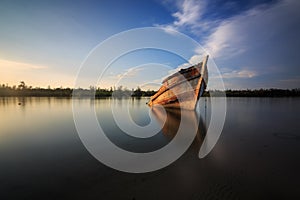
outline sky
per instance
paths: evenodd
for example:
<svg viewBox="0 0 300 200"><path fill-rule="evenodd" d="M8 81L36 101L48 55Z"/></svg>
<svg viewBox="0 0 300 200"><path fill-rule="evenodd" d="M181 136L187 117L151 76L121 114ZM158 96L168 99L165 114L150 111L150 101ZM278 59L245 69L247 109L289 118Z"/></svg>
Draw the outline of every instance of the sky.
<svg viewBox="0 0 300 200"><path fill-rule="evenodd" d="M131 29L147 27L157 27L172 35L172 31L178 31L198 42L208 53L220 71L227 89L292 88L300 88L300 22L300 1L296 0L164 0L88 0L84 1L72 0L26 0L0 0L0 84L17 85L22 81L35 87L73 87L79 69L83 62L94 48L111 36ZM142 51L135 51L122 56L112 64L105 77L98 86L107 88L118 84L130 88L138 86L145 86L150 83L159 84L163 78L174 69L187 62L201 61L197 53L197 49L185 49L191 59L184 59L171 53L153 49L146 49Z"/></svg>

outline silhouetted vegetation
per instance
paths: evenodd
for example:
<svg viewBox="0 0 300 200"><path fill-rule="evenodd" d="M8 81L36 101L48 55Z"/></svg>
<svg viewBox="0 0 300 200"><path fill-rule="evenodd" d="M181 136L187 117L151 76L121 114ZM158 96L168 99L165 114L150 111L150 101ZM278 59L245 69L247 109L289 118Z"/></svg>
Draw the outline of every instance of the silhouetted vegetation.
<svg viewBox="0 0 300 200"><path fill-rule="evenodd" d="M300 89L293 89L289 90L285 89L275 89L271 88L273 89L269 89L251 90L245 90L241 91L231 90L226 91L226 95L229 97L237 96L242 97L281 97L285 97L300 96Z"/></svg>
<svg viewBox="0 0 300 200"><path fill-rule="evenodd" d="M55 88L51 89L50 87L46 88L41 88L37 87L33 88L32 86L27 86L24 81L21 81L19 85L17 86L13 86L3 85L5 84L0 85L0 96L30 96L35 97L33 96L41 97L45 96L45 97L49 96L58 97L71 97L72 95L72 91L74 91L70 88Z"/></svg>
<svg viewBox="0 0 300 200"><path fill-rule="evenodd" d="M148 97L154 95L156 91L152 90L143 91L140 87L130 90L121 86L117 88L112 88L107 89L98 87L94 87L92 86L88 89L84 89L80 88L76 89L68 88L51 88L49 85L48 88L41 88L37 87L27 86L22 80L18 86L9 86L4 84L0 85L0 96L5 97L13 96L48 97L72 97L74 90L77 97L89 97L93 95L97 98L106 97L110 97L112 96L117 98L128 97ZM227 97L300 97L300 88L296 89L274 89L244 90L226 90L225 92ZM215 90L213 92L215 96L223 96L224 92ZM210 96L209 91L205 91L203 96Z"/></svg>
<svg viewBox="0 0 300 200"><path fill-rule="evenodd" d="M41 88L37 87L27 86L22 80L18 86L9 86L4 84L0 85L0 96L5 97L13 96L48 97L72 97L74 90L77 97L82 97L94 95L96 98L107 97L135 97L152 96L156 92L153 90L142 91L140 87L130 90L121 86L117 88L104 89L106 88L94 87L92 86L88 89L84 89L80 88L76 89L68 88L51 88L49 85L48 88Z"/></svg>
<svg viewBox="0 0 300 200"><path fill-rule="evenodd" d="M248 90L226 90L225 92L227 97L300 97L300 88L294 89L276 89L272 88L270 89L266 89L252 90L246 89ZM212 96L223 96L224 93L222 91L214 90L215 91L211 91L214 95ZM210 96L209 91L205 91L204 94L204 96Z"/></svg>

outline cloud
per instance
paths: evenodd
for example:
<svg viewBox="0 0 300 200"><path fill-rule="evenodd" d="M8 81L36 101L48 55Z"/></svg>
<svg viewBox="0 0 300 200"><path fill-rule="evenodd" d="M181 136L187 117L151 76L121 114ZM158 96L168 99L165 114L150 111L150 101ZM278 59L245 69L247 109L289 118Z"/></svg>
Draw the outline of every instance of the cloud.
<svg viewBox="0 0 300 200"><path fill-rule="evenodd" d="M207 38L204 42L205 47L214 58L220 68L229 68L230 72L227 70L223 77L226 84L230 82L236 86L231 85L231 87L256 88L267 87L290 88L299 87L299 80L293 77L300 74L300 59L299 55L300 47L300 29L299 25L300 19L300 14L298 10L300 6L300 1L290 0L282 0L274 4L257 6L247 11L223 21ZM248 66L246 71L242 66ZM229 78L239 80L234 82Z"/></svg>
<svg viewBox="0 0 300 200"><path fill-rule="evenodd" d="M30 85L34 87L46 87L49 85L52 87L58 87L62 86L67 87L72 87L72 83L73 83L75 78L75 74L70 73L66 74L55 70L54 69L44 65L41 65L24 62L10 60L0 59L0 79L1 83L4 83L10 85L16 85L21 81L25 81L26 85Z"/></svg>
<svg viewBox="0 0 300 200"><path fill-rule="evenodd" d="M31 64L32 63L27 63L14 61L8 60L0 59L0 67L1 69L18 70L36 70L49 68L47 66Z"/></svg>
<svg viewBox="0 0 300 200"><path fill-rule="evenodd" d="M126 72L117 75L116 78L119 79L126 78L130 78L134 77L138 75L139 71L141 71L144 69L140 67L132 67L134 68L130 68L126 70L124 71Z"/></svg>
<svg viewBox="0 0 300 200"><path fill-rule="evenodd" d="M205 10L206 5L205 1L201 0L176 0L175 3L177 8L176 12L172 13L173 18L174 16L174 20L172 23L160 25L156 24L155 26L161 27L163 29L167 32L170 33L174 33L174 31L179 31L185 29L190 29L193 33L197 29L201 27L203 29L207 28L207 26L210 25L203 20L201 20Z"/></svg>
<svg viewBox="0 0 300 200"><path fill-rule="evenodd" d="M247 70L232 70L234 71L223 73L222 74L222 78L226 79L235 78L252 78L258 75L257 74L255 71Z"/></svg>
<svg viewBox="0 0 300 200"><path fill-rule="evenodd" d="M202 61L205 55L207 55L207 51L206 53L203 49L196 49L195 52L195 56L194 54L191 58L190 56L189 62L192 66L193 65L197 64Z"/></svg>
<svg viewBox="0 0 300 200"><path fill-rule="evenodd" d="M286 31L295 31L299 32L298 24L299 20L298 8L300 7L300 1L290 0L281 0L277 4L265 5L261 5L225 20L209 35L204 43L205 48L216 58L233 57L244 53L260 45L268 42L273 38L272 45L276 45L276 39L280 42L285 40L286 41L291 40L282 34ZM262 53L261 49L255 49Z"/></svg>
<svg viewBox="0 0 300 200"><path fill-rule="evenodd" d="M206 12L209 12L206 10L207 5L204 1L186 0L177 0L176 4L178 11L172 14L175 19L171 24L159 25L168 31L177 30L181 28L194 27L210 27L210 32L206 36L203 42L205 49L209 51L215 58L220 57L226 57L239 55L246 52L250 47L254 47L261 42L265 42L272 38L280 36L284 30L289 31L294 31L298 29L299 18L298 9L300 5L300 1L292 0L282 0L275 4L262 4L229 18L217 21L215 20L203 19L202 15ZM293 30L290 29L294 26Z"/></svg>
<svg viewBox="0 0 300 200"><path fill-rule="evenodd" d="M296 88L299 88L300 86L300 76L294 76L296 77L292 77L288 79L281 79L280 82L282 82L284 84L297 85L298 87Z"/></svg>
<svg viewBox="0 0 300 200"><path fill-rule="evenodd" d="M135 80L141 76L141 73L145 68L139 66L137 67L133 67L123 70L124 71L120 73L113 70L107 71L106 74L104 74L102 78L97 84L104 88L108 88L112 86L119 86L121 85L127 87L132 87L132 86L131 82L135 82L132 80Z"/></svg>
<svg viewBox="0 0 300 200"><path fill-rule="evenodd" d="M240 36L236 30L235 32L235 25L236 24L225 21L227 22L224 22L218 27L216 31L211 34L205 42L205 46L204 48L208 50L215 58L222 56L232 56L237 55L244 52L245 51L245 47L240 44L241 38L241 34ZM235 47L239 46L239 48L238 49Z"/></svg>
<svg viewBox="0 0 300 200"><path fill-rule="evenodd" d="M202 10L204 6L203 5L203 1L188 0L184 0L179 6L179 11L176 12L171 15L176 19L173 23L173 24L175 27L179 27L187 25L194 25L198 22L200 17L203 12Z"/></svg>
<svg viewBox="0 0 300 200"><path fill-rule="evenodd" d="M258 5L231 17L218 21L210 21L206 17L205 21L202 16L198 20L192 19L200 24L207 23L212 23L210 30L204 36L201 32L195 38L201 41L205 50L207 50L218 66L222 73L226 85L235 88L256 88L267 87L292 88L299 87L299 79L294 77L300 75L300 59L299 55L300 47L300 28L299 24L300 20L300 15L299 11L300 5L300 1L292 0L281 0L274 3L262 4ZM201 60L203 53L195 50L195 54L191 56L189 62L194 64ZM246 70L243 66L247 66Z"/></svg>
<svg viewBox="0 0 300 200"><path fill-rule="evenodd" d="M108 73L106 76L105 73L103 77L101 80L98 84L102 87L106 87L115 86L117 87L121 85L124 87L129 88L135 88L139 86L144 89L146 88L148 89L152 87L157 89L157 88L161 83L161 77L167 74L170 67L164 64L156 63L146 63L148 64L137 65L137 66L125 69L120 73L118 69L116 72L116 69L111 69L113 73Z"/></svg>

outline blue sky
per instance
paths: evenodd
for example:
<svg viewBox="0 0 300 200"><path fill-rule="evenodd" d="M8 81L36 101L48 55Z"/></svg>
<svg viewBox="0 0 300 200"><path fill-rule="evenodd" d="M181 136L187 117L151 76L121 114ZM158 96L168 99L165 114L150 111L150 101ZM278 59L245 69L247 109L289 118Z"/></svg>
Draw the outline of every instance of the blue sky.
<svg viewBox="0 0 300 200"><path fill-rule="evenodd" d="M79 67L90 51L98 44L114 34L134 28L149 27L159 27L167 31L174 30L184 33L198 42L208 51L223 75L226 88L238 89L243 88L268 88L272 87L285 88L295 88L300 86L300 50L300 25L300 0L246 0L242 1L234 0L197 0L178 0L148 1L144 0L76 1L56 1L38 0L18 1L10 0L6 1L0 0L0 83L15 85L23 79L28 85L47 87L73 86ZM146 64L154 61L158 63L168 64L172 69L185 62L182 58L164 52L148 50L142 53L128 54L128 58L123 58L114 63L113 69L110 73L116 77L129 72L128 81L122 83L130 88L136 85L143 85L152 80L159 83L160 77L167 75L168 69L159 74L156 67ZM132 70L135 66L143 64L148 79L143 78L142 70ZM111 76L102 87L108 87L115 84Z"/></svg>

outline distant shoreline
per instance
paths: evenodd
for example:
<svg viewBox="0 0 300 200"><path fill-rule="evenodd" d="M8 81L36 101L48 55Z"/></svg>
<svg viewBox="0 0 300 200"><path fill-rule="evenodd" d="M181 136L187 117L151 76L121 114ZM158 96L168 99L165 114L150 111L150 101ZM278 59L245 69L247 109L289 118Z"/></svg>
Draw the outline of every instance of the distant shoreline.
<svg viewBox="0 0 300 200"><path fill-rule="evenodd" d="M227 90L225 91L226 97L300 97L300 90L299 88L295 89L278 89L270 88L272 89L267 89L249 90ZM215 97L216 96L224 96L224 93L220 91L213 91ZM209 97L209 91L205 91L203 95L204 96ZM220 95L217 94L220 93Z"/></svg>
<svg viewBox="0 0 300 200"><path fill-rule="evenodd" d="M41 88L37 87L27 86L22 80L18 86L10 86L6 84L0 84L0 97L73 97L73 92L76 91L75 93L76 97L93 97L97 98L108 97L149 97L155 94L157 92L154 90L150 90L144 91L139 87L130 90L125 87L121 86L117 88L110 87L110 89L103 88L91 86L89 89L85 89L79 88L80 89L68 88L50 88L50 86L47 88ZM300 97L300 88L290 89L281 89L271 88L269 89L261 89L249 90L251 89L243 90L232 90L230 89L225 91L227 97ZM224 96L224 91L216 90L211 91L205 91L203 96L208 97L210 96L210 92L212 92L214 96Z"/></svg>
<svg viewBox="0 0 300 200"><path fill-rule="evenodd" d="M74 89L68 88L59 88L49 89L39 88L14 88L7 86L0 86L0 97L73 97L73 93ZM114 89L110 89L93 88L89 89L76 89L76 97L92 97L92 96L96 98L111 97L149 97L155 94L157 92L153 90L144 91L139 88L134 90L120 89L122 88ZM257 90L226 90L225 92L227 97L300 97L300 89L261 89ZM213 92L214 96L224 96L224 91L205 91L203 96L208 97L210 96L210 92Z"/></svg>

